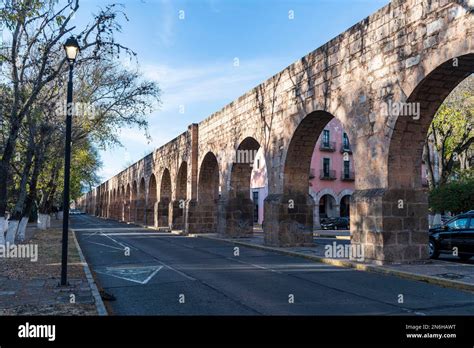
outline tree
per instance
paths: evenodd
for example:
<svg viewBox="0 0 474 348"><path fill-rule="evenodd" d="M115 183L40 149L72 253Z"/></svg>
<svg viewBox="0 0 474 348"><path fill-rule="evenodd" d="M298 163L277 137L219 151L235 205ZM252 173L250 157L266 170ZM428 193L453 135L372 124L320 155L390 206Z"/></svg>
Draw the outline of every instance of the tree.
<svg viewBox="0 0 474 348"><path fill-rule="evenodd" d="M438 213L443 213L447 211L457 214L474 209L474 178L452 182L441 185L431 190L429 197L429 205L433 212Z"/></svg>
<svg viewBox="0 0 474 348"><path fill-rule="evenodd" d="M453 175L459 176L461 171L469 170L473 159L474 147L474 75L471 75L460 84L448 97L443 103L437 112L430 126L424 150L424 159L427 166L429 183L431 187L437 187L446 184Z"/></svg>

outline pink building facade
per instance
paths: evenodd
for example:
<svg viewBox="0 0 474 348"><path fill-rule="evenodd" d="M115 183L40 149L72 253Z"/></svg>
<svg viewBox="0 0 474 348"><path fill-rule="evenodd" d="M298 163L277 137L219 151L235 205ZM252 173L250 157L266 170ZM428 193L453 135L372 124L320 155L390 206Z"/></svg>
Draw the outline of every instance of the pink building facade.
<svg viewBox="0 0 474 348"><path fill-rule="evenodd" d="M264 219L264 201L268 194L268 190L267 171L264 157L263 152L261 147L257 152L254 159L253 168L251 176L251 190L250 194L252 199L254 203L254 224L258 224L261 225Z"/></svg>

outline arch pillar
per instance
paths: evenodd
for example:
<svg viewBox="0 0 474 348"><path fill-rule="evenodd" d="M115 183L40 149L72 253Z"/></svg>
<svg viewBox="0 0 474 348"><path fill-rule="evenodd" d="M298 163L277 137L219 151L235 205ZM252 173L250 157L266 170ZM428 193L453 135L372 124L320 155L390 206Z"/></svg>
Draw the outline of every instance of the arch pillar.
<svg viewBox="0 0 474 348"><path fill-rule="evenodd" d="M253 161L252 163L233 163L231 171L230 185L231 187L227 195L223 195L219 203L220 207L219 211L225 226L220 226L219 231L223 231L225 236L231 238L250 237L253 233L253 216L254 204L250 197L250 184Z"/></svg>
<svg viewBox="0 0 474 348"><path fill-rule="evenodd" d="M183 230L184 228L185 213L186 201L183 199L178 199L180 200L175 199L170 202L170 210L169 214L170 218L170 228L173 230Z"/></svg>
<svg viewBox="0 0 474 348"><path fill-rule="evenodd" d="M377 264L408 263L428 259L428 208L427 191L414 183L406 184L407 177L401 169L389 168L391 140L381 131L358 138L355 144L356 171L355 190L351 197L350 204L350 216L351 242L353 249L361 253L364 262ZM421 161L421 156L414 147L404 146L401 154L404 159L402 166L408 169L416 165L415 161ZM390 178L399 176L398 180L390 180ZM354 259L359 259L359 255L355 255ZM416 176L412 180L419 180ZM420 131L420 137L424 136Z"/></svg>
<svg viewBox="0 0 474 348"><path fill-rule="evenodd" d="M379 264L417 261L428 258L428 196L425 189L405 188L400 189L390 188L375 188L371 189L356 190L351 198L350 218L351 224L351 244L360 246L363 251L365 260Z"/></svg>
<svg viewBox="0 0 474 348"><path fill-rule="evenodd" d="M282 247L299 246L313 246L313 220L314 200L308 193L298 192L293 193L279 194L273 193L268 195L264 201L265 217L263 229L264 229L264 241L265 245Z"/></svg>

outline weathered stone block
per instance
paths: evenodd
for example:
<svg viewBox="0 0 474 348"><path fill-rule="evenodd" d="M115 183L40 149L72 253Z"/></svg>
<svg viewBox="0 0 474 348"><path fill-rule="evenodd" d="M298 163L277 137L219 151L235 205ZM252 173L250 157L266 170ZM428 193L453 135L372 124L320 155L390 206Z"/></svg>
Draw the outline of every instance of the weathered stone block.
<svg viewBox="0 0 474 348"><path fill-rule="evenodd" d="M307 246L313 244L313 209L314 203L312 199L308 194L302 193L293 193L290 195L269 195L265 201L265 219L263 227L264 231L264 241L266 245L283 247L294 246ZM291 198L295 204L295 209L288 209L288 203ZM301 194L304 198L302 200Z"/></svg>

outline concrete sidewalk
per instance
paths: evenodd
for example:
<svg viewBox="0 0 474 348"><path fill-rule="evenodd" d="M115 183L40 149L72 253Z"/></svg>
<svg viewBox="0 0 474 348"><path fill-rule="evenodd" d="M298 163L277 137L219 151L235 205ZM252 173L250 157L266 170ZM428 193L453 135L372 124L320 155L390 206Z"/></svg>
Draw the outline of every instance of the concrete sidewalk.
<svg viewBox="0 0 474 348"><path fill-rule="evenodd" d="M282 248L265 246L263 242L263 234L257 232L253 237L236 239L224 238L215 232L211 234L196 234L191 236L219 240L239 245L265 250L271 250L279 253L306 258L315 261L341 267L354 268L358 270L393 275L407 279L416 280L451 288L474 291L474 265L470 264L465 264L436 260L428 260L425 262L413 264L376 265L352 261L346 258L329 258L325 257L325 245L317 244L313 247L292 247ZM338 241L335 237L333 242L338 243Z"/></svg>

